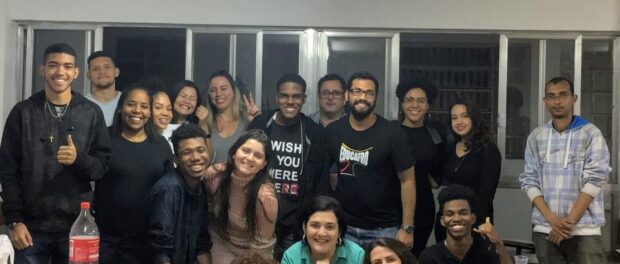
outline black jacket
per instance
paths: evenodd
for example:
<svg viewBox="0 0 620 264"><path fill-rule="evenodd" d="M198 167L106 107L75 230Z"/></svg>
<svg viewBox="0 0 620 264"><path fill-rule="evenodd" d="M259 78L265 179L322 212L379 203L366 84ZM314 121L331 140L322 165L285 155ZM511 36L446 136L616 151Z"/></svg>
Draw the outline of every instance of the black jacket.
<svg viewBox="0 0 620 264"><path fill-rule="evenodd" d="M110 155L110 142L103 115L99 107L78 93L72 92L72 99L63 118L54 118L45 106L46 98L43 90L13 107L6 122L0 148L0 179L2 186L3 210L7 223L24 222L30 231L57 232L68 232L80 211L80 201L91 201L92 190L89 182L102 178L107 169ZM70 134L77 149L77 158L72 166L64 166L59 164L56 157L59 146L67 144L67 137Z"/></svg>
<svg viewBox="0 0 620 264"><path fill-rule="evenodd" d="M197 191L192 191L175 169L164 175L153 187L151 191L151 198L152 204L149 231L150 244L155 254L154 263L175 263L179 264L194 263L198 255L209 252L212 244L208 230L208 213L206 196L199 184Z"/></svg>
<svg viewBox="0 0 620 264"><path fill-rule="evenodd" d="M300 112L304 138L303 140L304 144L303 148L304 150L303 170L300 177L299 203L297 208L291 212L296 215L280 215L278 222L289 217L297 217L305 205L309 203L315 196L323 194L327 195L330 189L329 180L329 170L327 150L327 146L324 135L324 129L302 113ZM278 110L274 110L262 114L256 117L248 126L248 130L255 129L263 130L266 134L270 135L272 127L273 117Z"/></svg>

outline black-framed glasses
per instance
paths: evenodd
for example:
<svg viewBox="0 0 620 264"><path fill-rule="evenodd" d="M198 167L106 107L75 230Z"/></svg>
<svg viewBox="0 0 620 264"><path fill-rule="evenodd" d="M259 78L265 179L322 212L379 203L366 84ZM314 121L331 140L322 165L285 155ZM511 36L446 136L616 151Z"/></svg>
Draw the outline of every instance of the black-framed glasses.
<svg viewBox="0 0 620 264"><path fill-rule="evenodd" d="M335 99L341 99L344 93L341 91L337 91L339 90L331 91L323 90L319 92L319 94L320 98L325 99L329 98L330 96Z"/></svg>
<svg viewBox="0 0 620 264"><path fill-rule="evenodd" d="M355 89L350 89L349 92L353 95L357 97L362 95L363 94L367 96L368 97L372 97L373 99L376 95L376 92L373 90L364 90L357 88L353 88Z"/></svg>

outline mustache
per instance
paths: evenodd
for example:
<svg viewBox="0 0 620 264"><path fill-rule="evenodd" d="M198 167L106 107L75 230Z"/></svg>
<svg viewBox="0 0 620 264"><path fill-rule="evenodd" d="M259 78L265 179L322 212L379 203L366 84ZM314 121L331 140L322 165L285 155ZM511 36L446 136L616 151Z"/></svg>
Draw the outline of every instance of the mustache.
<svg viewBox="0 0 620 264"><path fill-rule="evenodd" d="M363 103L367 105L368 106L372 105L370 104L371 103L367 101L362 99L359 99L355 101L354 100L353 105L355 105L359 103Z"/></svg>

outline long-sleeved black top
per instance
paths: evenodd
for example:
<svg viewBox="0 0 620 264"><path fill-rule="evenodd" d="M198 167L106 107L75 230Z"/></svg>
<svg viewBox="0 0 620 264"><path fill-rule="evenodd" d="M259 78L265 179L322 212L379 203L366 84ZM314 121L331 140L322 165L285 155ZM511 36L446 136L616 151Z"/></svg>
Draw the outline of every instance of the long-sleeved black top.
<svg viewBox="0 0 620 264"><path fill-rule="evenodd" d="M447 161L444 167L444 180L441 184L446 186L457 183L464 185L472 189L476 195L472 208L477 217L477 224L484 222L487 216L493 218L493 201L500 178L502 157L496 145L492 143L490 143L483 147L477 152L472 151L461 157L457 157L456 152L456 142L451 147Z"/></svg>
<svg viewBox="0 0 620 264"><path fill-rule="evenodd" d="M109 237L120 238L129 243L129 241L146 244L146 237L149 221L150 206L149 195L154 184L171 168L172 153L168 143L163 137L158 135L153 139L149 138L141 142L135 143L127 140L118 134L111 134L111 140L112 156L110 160L110 167L104 178L96 182L94 205L96 222L103 237Z"/></svg>
<svg viewBox="0 0 620 264"><path fill-rule="evenodd" d="M103 115L99 107L76 92L72 92L72 98L63 117L54 117L45 106L46 98L43 90L14 106L7 119L0 147L0 180L2 185L3 211L7 223L24 222L30 231L51 232L68 232L80 211L80 202L90 200L92 195L90 181L102 178L107 170L110 156L110 142ZM77 151L76 161L70 166L58 164L57 151L61 145L67 145L67 135L70 135Z"/></svg>

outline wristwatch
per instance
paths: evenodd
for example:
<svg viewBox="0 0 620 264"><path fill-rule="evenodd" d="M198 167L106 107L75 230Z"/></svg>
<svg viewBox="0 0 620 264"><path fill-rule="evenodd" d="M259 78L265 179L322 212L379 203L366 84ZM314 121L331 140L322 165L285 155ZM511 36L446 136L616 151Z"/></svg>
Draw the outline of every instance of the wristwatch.
<svg viewBox="0 0 620 264"><path fill-rule="evenodd" d="M21 224L21 222L14 222L8 225L9 230L14 231L17 225Z"/></svg>
<svg viewBox="0 0 620 264"><path fill-rule="evenodd" d="M414 225L410 224L412 225L401 225L401 229L403 229L406 233L411 234L413 233L415 228Z"/></svg>

